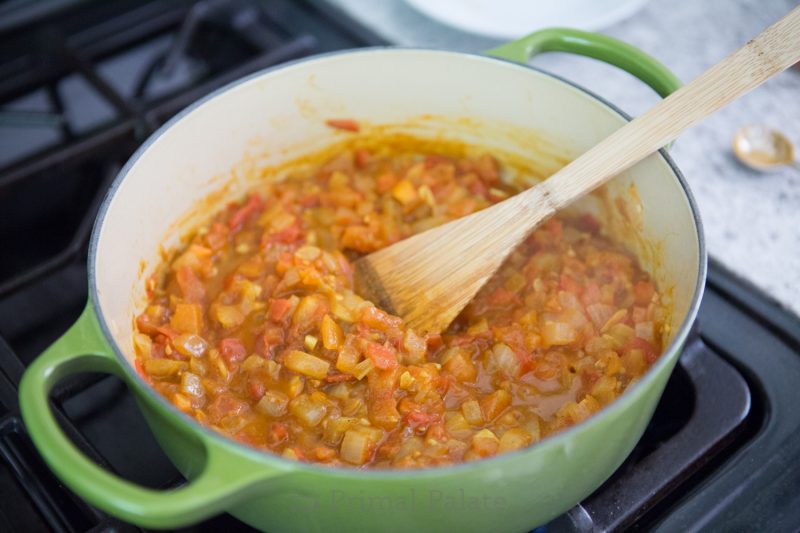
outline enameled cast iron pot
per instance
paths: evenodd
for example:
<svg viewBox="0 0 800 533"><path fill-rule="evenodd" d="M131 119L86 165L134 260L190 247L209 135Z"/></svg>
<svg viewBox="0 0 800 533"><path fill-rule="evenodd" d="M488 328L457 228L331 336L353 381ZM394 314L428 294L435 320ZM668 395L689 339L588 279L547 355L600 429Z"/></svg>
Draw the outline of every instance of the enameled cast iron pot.
<svg viewBox="0 0 800 533"><path fill-rule="evenodd" d="M225 511L258 528L274 531L438 530L481 531L525 531L560 514L592 492L621 464L642 434L676 362L699 303L704 282L706 258L698 212L683 178L663 150L610 183L606 197L629 207L603 211L597 198L585 200L582 208L596 211L640 260L672 300L671 334L667 350L644 377L601 413L574 427L524 450L468 464L416 471L369 471L304 464L247 448L204 428L153 391L133 369L132 318L143 307L144 278L158 261L159 245L176 245L181 230L202 221L203 213L186 216L199 201L221 187L221 178L234 178L209 207L242 195L255 168L314 150L347 134L324 127L325 118L354 118L373 124L394 124L396 130L461 139L507 153L540 157L546 146L557 147L567 158L576 156L625 123L627 117L611 105L566 81L521 64L537 52L553 50L572 52L607 61L636 75L665 97L681 83L659 63L633 47L607 37L569 30L545 30L493 50L486 56L418 49L375 48L313 57L254 74L212 94L176 116L149 139L121 170L96 219L88 260L90 294L87 308L73 327L30 366L20 386L21 411L30 436L51 469L79 496L114 516L146 527L169 528L189 524ZM70 374L92 371L116 374L128 384L160 445L189 482L177 490L161 491L140 487L105 471L83 455L63 434L49 409L48 394L56 384Z"/></svg>

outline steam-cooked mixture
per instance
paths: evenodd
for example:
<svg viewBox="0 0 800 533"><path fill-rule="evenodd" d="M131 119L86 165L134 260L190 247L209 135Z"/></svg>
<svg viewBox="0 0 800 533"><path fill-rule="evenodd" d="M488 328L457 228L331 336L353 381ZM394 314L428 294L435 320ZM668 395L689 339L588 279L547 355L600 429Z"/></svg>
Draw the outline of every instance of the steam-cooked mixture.
<svg viewBox="0 0 800 533"><path fill-rule="evenodd" d="M279 182L266 182L244 200L216 214L151 281L149 305L136 321L137 366L142 376L180 410L233 439L288 458L325 464L391 468L427 467L474 460L522 448L589 417L616 398L653 363L661 352L664 314L656 288L632 256L599 234L598 222L590 216L569 220L553 218L538 228L443 335L421 335L352 292L352 260L418 232L489 206L515 192L499 180L500 170L494 157L454 158L436 154L371 152L360 149L341 153L323 165Z"/></svg>

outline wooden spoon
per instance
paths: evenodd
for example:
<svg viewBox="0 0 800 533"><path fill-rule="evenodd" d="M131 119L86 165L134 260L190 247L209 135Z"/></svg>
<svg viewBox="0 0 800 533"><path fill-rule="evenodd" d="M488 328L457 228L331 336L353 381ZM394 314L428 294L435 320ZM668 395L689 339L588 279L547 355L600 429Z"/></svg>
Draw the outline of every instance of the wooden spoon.
<svg viewBox="0 0 800 533"><path fill-rule="evenodd" d="M667 144L688 128L800 60L800 7L796 9L697 78L618 130L546 180L519 194L486 209L414 236L364 257L355 263L355 279L357 292L388 312L401 316L407 324L421 332L439 332L449 324L497 269L508 255L540 222Z"/></svg>

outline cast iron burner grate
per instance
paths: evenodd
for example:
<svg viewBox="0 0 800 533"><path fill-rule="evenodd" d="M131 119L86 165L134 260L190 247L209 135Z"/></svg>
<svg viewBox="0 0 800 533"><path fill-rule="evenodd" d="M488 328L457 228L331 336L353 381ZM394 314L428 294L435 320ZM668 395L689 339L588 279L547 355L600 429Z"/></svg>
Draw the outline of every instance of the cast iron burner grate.
<svg viewBox="0 0 800 533"><path fill-rule="evenodd" d="M86 243L99 202L122 163L151 131L189 103L232 80L265 67L313 53L384 43L324 3L311 1L208 0L163 2L58 0L46 5L14 2L0 6L0 228L4 262L0 260L0 459L0 531L137 531L135 527L106 516L69 492L47 469L33 447L18 414L17 387L25 366L76 319L86 300ZM543 529L551 531L576 531L722 528L788 528L800 523L800 445L793 437L800 429L800 414L794 407L793 389L800 378L800 324L761 296L713 264L699 321L644 438L614 476L588 499ZM126 387L114 376L80 376L62 384L52 397L58 419L78 446L102 465L135 482L163 489L185 482L157 446ZM226 514L185 531L249 530Z"/></svg>

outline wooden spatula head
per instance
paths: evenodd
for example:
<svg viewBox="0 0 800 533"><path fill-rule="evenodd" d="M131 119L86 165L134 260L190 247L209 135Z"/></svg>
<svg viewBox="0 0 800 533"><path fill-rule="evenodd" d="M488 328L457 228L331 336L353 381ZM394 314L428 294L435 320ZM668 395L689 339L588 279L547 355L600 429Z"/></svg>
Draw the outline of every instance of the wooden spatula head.
<svg viewBox="0 0 800 533"><path fill-rule="evenodd" d="M388 312L402 317L408 325L421 333L438 333L446 328L499 267L513 249L524 239L536 220L540 221L554 212L545 200L530 203L531 197L516 196L491 208L424 232L366 256L355 263L355 291ZM526 220L525 224L518 224L522 212Z"/></svg>
<svg viewBox="0 0 800 533"><path fill-rule="evenodd" d="M367 256L356 263L356 288L359 293L385 309L404 318L407 324L423 332L439 332L451 322L513 250L532 229L549 215L597 187L673 140L685 130L712 113L800 60L800 6L733 54L592 148L544 182L512 198L469 216L428 231Z"/></svg>

